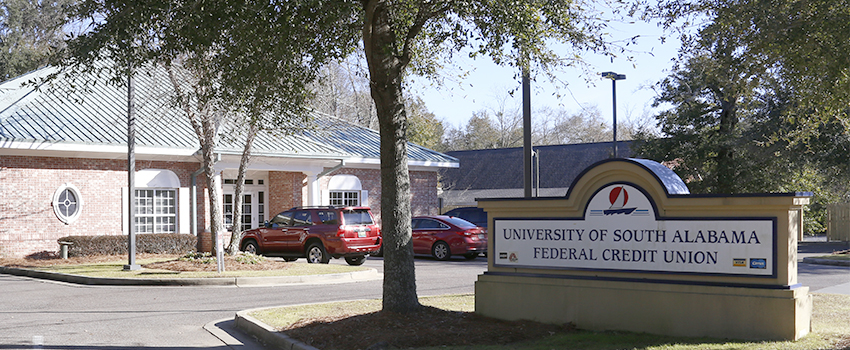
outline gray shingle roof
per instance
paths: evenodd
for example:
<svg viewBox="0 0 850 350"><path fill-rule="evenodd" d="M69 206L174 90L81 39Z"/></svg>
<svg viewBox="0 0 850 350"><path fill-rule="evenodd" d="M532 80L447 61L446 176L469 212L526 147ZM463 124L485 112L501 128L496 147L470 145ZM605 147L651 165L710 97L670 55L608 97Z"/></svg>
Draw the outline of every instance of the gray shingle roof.
<svg viewBox="0 0 850 350"><path fill-rule="evenodd" d="M53 84L35 88L31 85L21 86L26 82L41 78L56 71L52 68L44 68L0 84L0 142L21 141L97 145L126 145L127 125L127 87L107 84L107 78L93 75L59 79ZM319 113L312 113L319 126L314 130L292 136L278 137L264 132L259 134L253 146L256 155L334 158L380 158L380 133ZM187 118L169 103L170 84L164 68L156 67L136 75L134 84L136 115L136 145L158 148L192 150L199 149L198 140ZM449 156L409 143L409 160L428 164L457 165L457 160ZM241 152L242 147L237 140L222 140L216 149L222 152Z"/></svg>
<svg viewBox="0 0 850 350"><path fill-rule="evenodd" d="M511 148L459 151L446 152L450 156L457 158L460 162L460 168L440 170L440 182L444 190L478 190L523 188L524 179L523 164L523 148ZM611 142L540 146L533 147L540 155L540 188L568 188L576 177L587 167L599 161L609 158L613 151ZM619 157L630 157L630 141L619 141L618 146ZM538 176L534 172L533 177Z"/></svg>

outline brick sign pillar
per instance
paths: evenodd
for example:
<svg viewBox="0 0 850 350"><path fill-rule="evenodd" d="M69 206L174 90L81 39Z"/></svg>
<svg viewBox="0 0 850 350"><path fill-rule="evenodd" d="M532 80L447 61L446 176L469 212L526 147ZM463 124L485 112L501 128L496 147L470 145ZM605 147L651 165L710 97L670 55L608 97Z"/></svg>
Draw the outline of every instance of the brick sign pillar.
<svg viewBox="0 0 850 350"><path fill-rule="evenodd" d="M578 328L594 330L621 330L680 336L699 336L748 339L799 339L810 332L812 298L807 288L797 283L797 241L802 229L802 206L809 203L810 193L754 194L729 196L691 195L683 181L661 164L643 159L614 159L598 163L585 170L573 183L565 197L520 199L477 199L488 214L489 224L488 270L476 281L476 312L486 316L512 320L527 319L555 323L574 323Z"/></svg>

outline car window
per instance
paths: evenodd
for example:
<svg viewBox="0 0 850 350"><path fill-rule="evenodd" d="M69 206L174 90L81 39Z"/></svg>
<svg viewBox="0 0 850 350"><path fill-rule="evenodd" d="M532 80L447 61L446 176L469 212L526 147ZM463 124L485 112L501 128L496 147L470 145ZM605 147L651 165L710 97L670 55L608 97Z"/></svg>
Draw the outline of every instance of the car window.
<svg viewBox="0 0 850 350"><path fill-rule="evenodd" d="M275 225L280 226L291 226L291 220L292 212L284 212L277 215L272 219L270 223L274 227Z"/></svg>
<svg viewBox="0 0 850 350"><path fill-rule="evenodd" d="M417 227L417 229L443 229L448 228L448 226L438 221L430 219L421 219L421 221Z"/></svg>
<svg viewBox="0 0 850 350"><path fill-rule="evenodd" d="M344 225L372 225L373 221L368 209L355 209L351 210L344 210L343 213Z"/></svg>
<svg viewBox="0 0 850 350"><path fill-rule="evenodd" d="M339 219L335 211L327 210L321 210L316 212L319 220L324 224L333 225L339 225Z"/></svg>
<svg viewBox="0 0 850 350"><path fill-rule="evenodd" d="M458 217L451 217L445 220L454 225L464 229L477 227L476 225L468 221Z"/></svg>
<svg viewBox="0 0 850 350"><path fill-rule="evenodd" d="M423 219L412 219L411 228L413 229L417 229L422 220Z"/></svg>
<svg viewBox="0 0 850 350"><path fill-rule="evenodd" d="M296 211L294 215L293 216L293 222L292 226L310 226L313 224L311 218L310 212L308 211Z"/></svg>
<svg viewBox="0 0 850 350"><path fill-rule="evenodd" d="M478 210L471 210L467 212L463 218L469 221L478 222L485 222L487 221L486 214L485 212Z"/></svg>

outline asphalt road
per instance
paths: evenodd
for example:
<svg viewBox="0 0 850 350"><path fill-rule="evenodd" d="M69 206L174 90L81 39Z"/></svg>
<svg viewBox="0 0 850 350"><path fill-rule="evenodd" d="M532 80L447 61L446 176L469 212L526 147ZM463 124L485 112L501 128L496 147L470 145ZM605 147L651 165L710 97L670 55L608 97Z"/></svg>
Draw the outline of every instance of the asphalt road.
<svg viewBox="0 0 850 350"><path fill-rule="evenodd" d="M228 349L224 342L203 328L206 324L232 319L237 311L253 308L358 299L381 298L382 280L334 284L305 284L268 287L136 287L84 286L5 275L0 276L0 349ZM486 270L486 258L469 261L462 259L441 262L426 258L416 258L417 290L420 296L460 293L472 293L476 276ZM257 344L229 328L229 322L222 322L217 325L246 345L232 348L249 350L259 348ZM369 258L365 265L382 271L382 258ZM332 260L332 263L345 264L343 260Z"/></svg>
<svg viewBox="0 0 850 350"><path fill-rule="evenodd" d="M261 349L260 345L229 327L236 311L253 308L358 299L381 298L382 280L334 284L305 284L268 287L136 287L84 286L5 275L0 275L0 349L91 349L100 350L127 349ZM420 296L473 292L476 277L487 269L484 257L469 261L460 258L445 263L419 256L416 260L417 288ZM850 267L818 265L799 263L798 280L813 292L850 293ZM382 272L382 258L369 258L365 265ZM221 330L216 337L203 327L208 324L216 324ZM819 252L801 252L800 258ZM346 264L341 260L331 260L336 264ZM229 343L244 345L228 346L222 339Z"/></svg>

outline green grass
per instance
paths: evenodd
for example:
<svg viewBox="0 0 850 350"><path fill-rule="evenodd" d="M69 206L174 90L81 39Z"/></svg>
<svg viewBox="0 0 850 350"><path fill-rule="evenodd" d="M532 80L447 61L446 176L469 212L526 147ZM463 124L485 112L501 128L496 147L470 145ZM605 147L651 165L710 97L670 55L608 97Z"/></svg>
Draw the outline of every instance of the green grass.
<svg viewBox="0 0 850 350"><path fill-rule="evenodd" d="M662 336L642 333L620 332L613 331L603 332L579 331L567 334L558 334L532 342L504 345L422 348L417 350L499 350L503 349L526 350L547 350L556 349L573 350L609 350L622 349L645 350L800 350L835 349L837 342L850 340L850 295L824 294L814 294L814 308L812 318L813 332L799 341L746 341L706 338L693 338ZM381 307L380 300L358 301L296 306L253 311L252 316L273 327L280 328L287 326L303 318L334 315L354 315L378 311ZM420 303L448 310L472 312L474 308L474 295L448 295L446 296L420 298Z"/></svg>
<svg viewBox="0 0 850 350"><path fill-rule="evenodd" d="M285 276L298 276L343 273L366 270L366 268L332 264L316 264L296 263L290 264L288 269L280 270L254 271L225 271L221 273L213 271L193 272L179 272L167 270L142 268L134 271L124 271L123 267L127 264L127 260L98 263L75 265L59 265L34 269L41 271L104 278L204 278L227 277L262 277ZM137 259L137 263L141 265L170 259L155 259Z"/></svg>
<svg viewBox="0 0 850 350"><path fill-rule="evenodd" d="M830 255L818 256L812 258L819 259L835 260L844 261L850 261L850 254L834 254Z"/></svg>

